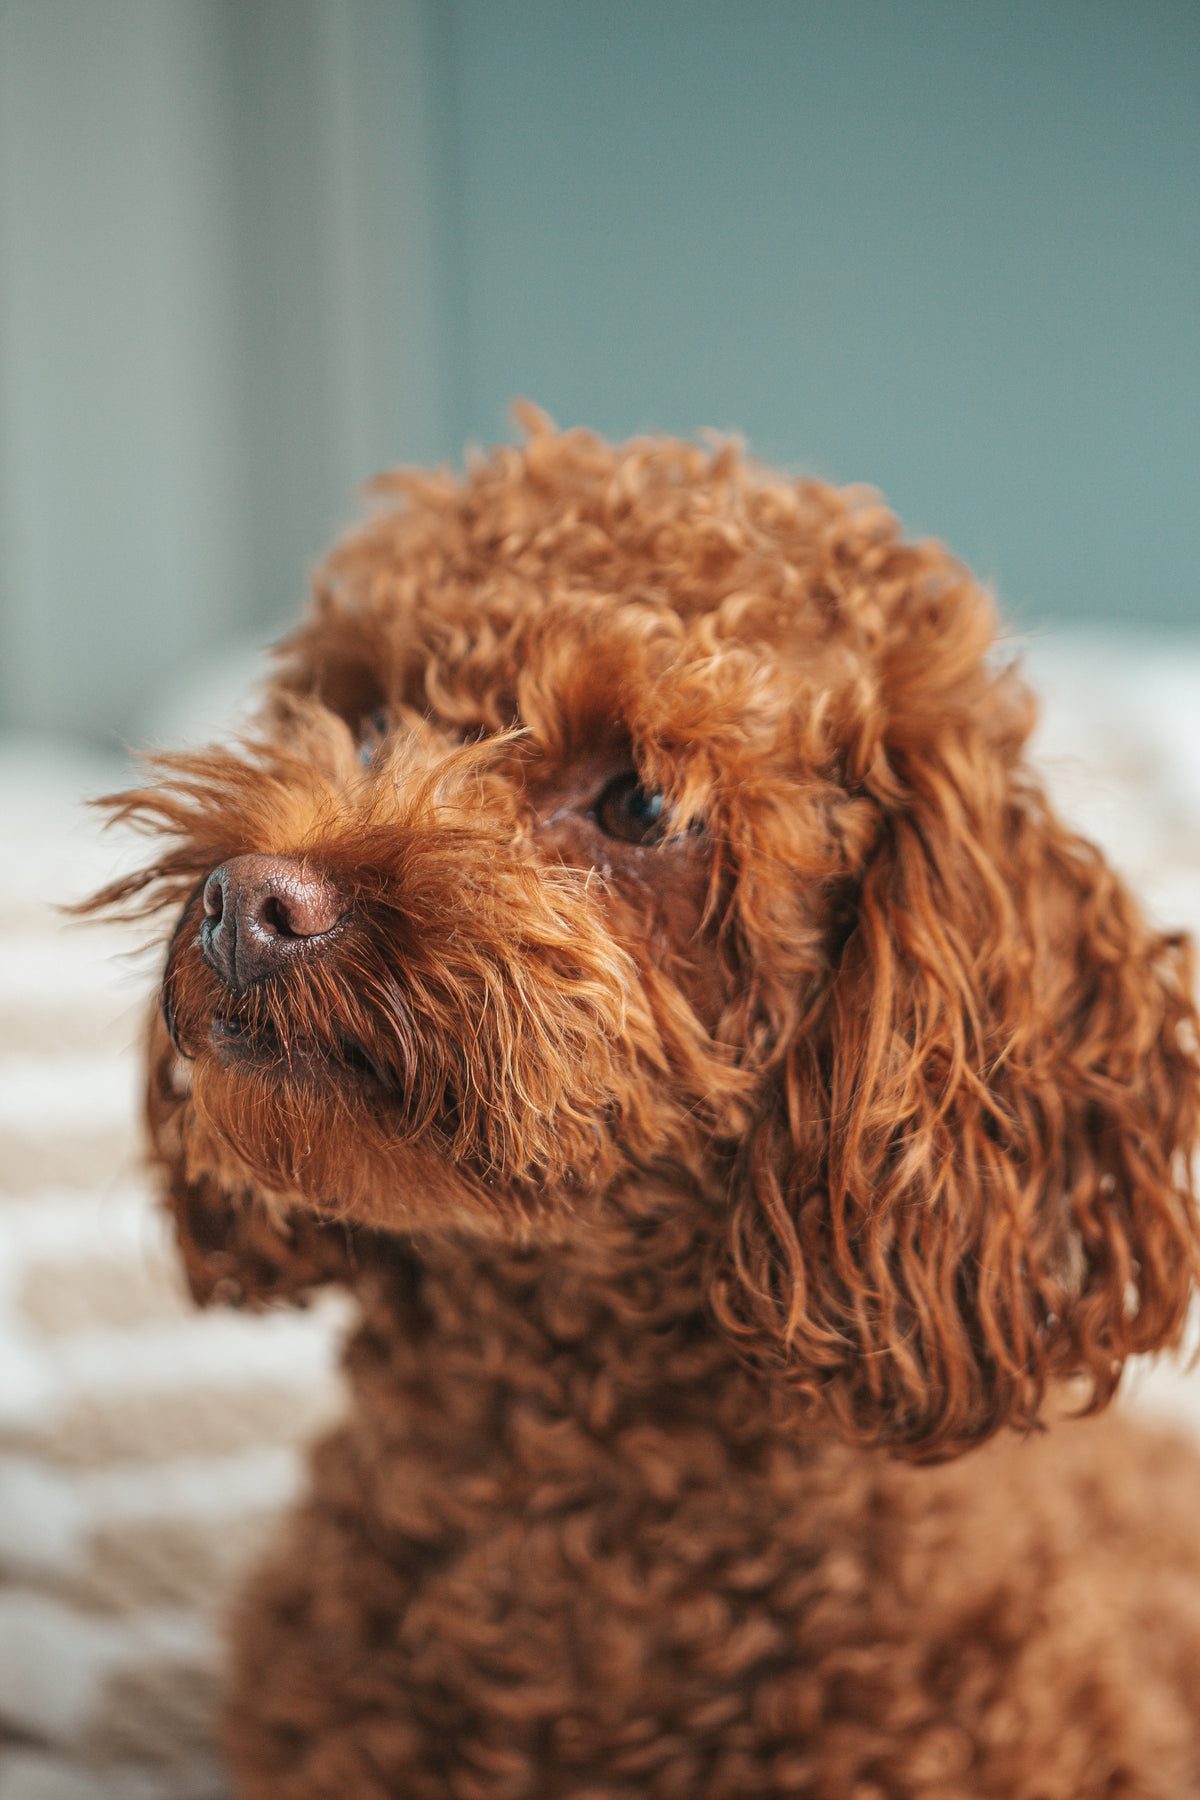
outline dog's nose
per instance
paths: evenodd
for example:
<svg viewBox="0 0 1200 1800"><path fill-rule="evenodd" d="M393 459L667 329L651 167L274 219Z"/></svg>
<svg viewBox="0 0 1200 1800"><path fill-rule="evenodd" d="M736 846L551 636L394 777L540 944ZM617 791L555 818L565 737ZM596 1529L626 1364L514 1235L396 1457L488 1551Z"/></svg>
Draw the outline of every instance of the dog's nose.
<svg viewBox="0 0 1200 1800"><path fill-rule="evenodd" d="M201 952L208 964L232 988L245 988L280 968L292 955L314 949L339 921L343 912L340 896L328 876L291 857L246 855L233 858L211 873L205 885L203 900L205 916L200 932Z"/></svg>

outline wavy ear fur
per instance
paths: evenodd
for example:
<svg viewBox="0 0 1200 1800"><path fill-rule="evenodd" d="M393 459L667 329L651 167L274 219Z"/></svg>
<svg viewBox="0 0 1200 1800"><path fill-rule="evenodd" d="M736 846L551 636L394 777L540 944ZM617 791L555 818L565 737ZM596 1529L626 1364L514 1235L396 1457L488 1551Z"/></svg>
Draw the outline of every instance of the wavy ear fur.
<svg viewBox="0 0 1200 1800"><path fill-rule="evenodd" d="M844 1435L927 1458L950 1455L1006 1424L1031 1425L1051 1379L1082 1375L1092 1409L1112 1397L1126 1357L1178 1341L1198 1267L1197 1207L1190 1162L1200 1128L1200 1065L1191 948L1183 937L1155 934L1099 852L1063 827L1020 757L1031 714L1011 678L954 673L955 706L936 691L919 651L894 677L862 788L879 802L879 832L857 879L855 912L817 1012L783 1049L761 1122L747 1144L737 1182L731 1235L716 1276L714 1308L752 1361L775 1369L809 1403L823 1406Z"/></svg>

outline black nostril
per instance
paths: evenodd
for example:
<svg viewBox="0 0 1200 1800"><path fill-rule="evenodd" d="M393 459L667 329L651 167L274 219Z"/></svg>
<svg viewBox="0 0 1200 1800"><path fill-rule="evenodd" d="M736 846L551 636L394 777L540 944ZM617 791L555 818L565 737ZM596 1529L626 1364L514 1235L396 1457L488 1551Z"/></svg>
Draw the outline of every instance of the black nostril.
<svg viewBox="0 0 1200 1800"><path fill-rule="evenodd" d="M301 938L307 934L294 928L287 903L281 895L265 895L262 904L254 910L254 923L267 932L273 932L277 938Z"/></svg>
<svg viewBox="0 0 1200 1800"><path fill-rule="evenodd" d="M302 934L295 931L291 923L283 900L278 895L268 895L264 900L258 914L258 921L267 932L283 937L294 937Z"/></svg>
<svg viewBox="0 0 1200 1800"><path fill-rule="evenodd" d="M219 922L223 914L225 901L223 881L225 873L224 869L217 869L207 880L203 894L203 904L206 917L213 922Z"/></svg>

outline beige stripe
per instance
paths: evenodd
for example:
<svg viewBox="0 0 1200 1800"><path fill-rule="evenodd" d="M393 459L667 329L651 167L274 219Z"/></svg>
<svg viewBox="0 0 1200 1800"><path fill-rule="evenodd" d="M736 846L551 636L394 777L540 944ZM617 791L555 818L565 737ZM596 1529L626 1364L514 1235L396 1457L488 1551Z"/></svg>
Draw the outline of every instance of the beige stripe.
<svg viewBox="0 0 1200 1800"><path fill-rule="evenodd" d="M211 1761L216 1684L212 1670L201 1662L173 1661L122 1669L105 1684L104 1700L81 1745L82 1764L102 1770L107 1765L131 1762L170 1767Z"/></svg>
<svg viewBox="0 0 1200 1800"><path fill-rule="evenodd" d="M248 1512L222 1519L217 1526L212 1519L139 1521L98 1528L91 1535L84 1569L58 1596L92 1611L120 1613L139 1607L184 1607L205 1613L220 1607L239 1576L264 1547L277 1523L275 1513Z"/></svg>
<svg viewBox="0 0 1200 1800"><path fill-rule="evenodd" d="M32 1131L14 1123L6 1128L0 1148L0 1200L7 1196L23 1198L54 1188L90 1188L97 1191L138 1172L138 1152L125 1119L97 1123L68 1135L49 1131L43 1121Z"/></svg>
<svg viewBox="0 0 1200 1800"><path fill-rule="evenodd" d="M191 1317L193 1310L174 1269L168 1270L164 1263L108 1256L65 1262L59 1258L32 1263L16 1287L16 1307L22 1322L44 1336L52 1338L94 1328L131 1328L141 1324Z"/></svg>
<svg viewBox="0 0 1200 1800"><path fill-rule="evenodd" d="M73 1052L95 1052L103 1054L120 1054L128 1050L140 1027L140 1020L114 1016L112 1001L103 996L86 996L73 1003L51 1004L32 1010L23 1002L14 1002L0 994L0 1040L8 1054L29 1053L40 1055Z"/></svg>
<svg viewBox="0 0 1200 1800"><path fill-rule="evenodd" d="M165 1460L178 1456L228 1455L266 1445L303 1443L337 1415L340 1395L333 1376L298 1393L294 1385L260 1381L248 1388L225 1386L94 1397L65 1407L47 1433L28 1433L12 1447L28 1448L61 1468L79 1468L127 1460Z"/></svg>

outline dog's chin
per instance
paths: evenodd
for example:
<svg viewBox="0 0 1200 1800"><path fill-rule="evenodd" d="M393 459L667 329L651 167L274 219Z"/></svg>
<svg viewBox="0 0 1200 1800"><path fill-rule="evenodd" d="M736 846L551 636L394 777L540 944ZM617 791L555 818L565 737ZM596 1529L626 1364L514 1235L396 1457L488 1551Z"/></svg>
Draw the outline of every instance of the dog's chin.
<svg viewBox="0 0 1200 1800"><path fill-rule="evenodd" d="M448 1104L435 1117L414 1121L390 1081L351 1044L330 1045L292 1036L285 1046L272 1032L223 1019L211 1020L204 1035L189 1031L186 1058L178 1063L177 1099L201 1126L199 1142L214 1142L233 1154L252 1185L301 1200L321 1215L389 1231L460 1229L506 1239L555 1214L557 1189L579 1190L592 1184L562 1175L552 1186L523 1174L506 1175L455 1139L455 1117Z"/></svg>
<svg viewBox="0 0 1200 1800"><path fill-rule="evenodd" d="M505 1228L496 1193L461 1165L436 1127L415 1132L369 1071L342 1064L321 1046L292 1043L286 1056L270 1044L219 1030L183 1064L177 1097L198 1128L193 1142L217 1146L222 1162L231 1152L250 1186L304 1203L320 1215L391 1232L454 1226L488 1231Z"/></svg>

